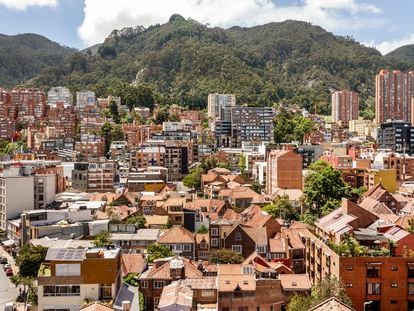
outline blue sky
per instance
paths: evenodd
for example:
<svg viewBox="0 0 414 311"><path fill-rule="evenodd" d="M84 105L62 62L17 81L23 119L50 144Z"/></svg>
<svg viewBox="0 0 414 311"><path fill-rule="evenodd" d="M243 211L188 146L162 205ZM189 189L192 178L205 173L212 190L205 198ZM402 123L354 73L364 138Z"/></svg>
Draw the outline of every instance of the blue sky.
<svg viewBox="0 0 414 311"><path fill-rule="evenodd" d="M20 33L38 33L67 46L82 48L100 42L115 28L138 25L148 25L165 22L171 14L178 13L186 17L191 17L201 22L224 27L236 25L248 26L288 19L306 20L319 25L336 34L353 36L357 40L367 45L374 46L384 53L388 52L399 46L414 43L414 23L411 16L414 9L414 1L410 0L0 0L0 32L10 35Z"/></svg>

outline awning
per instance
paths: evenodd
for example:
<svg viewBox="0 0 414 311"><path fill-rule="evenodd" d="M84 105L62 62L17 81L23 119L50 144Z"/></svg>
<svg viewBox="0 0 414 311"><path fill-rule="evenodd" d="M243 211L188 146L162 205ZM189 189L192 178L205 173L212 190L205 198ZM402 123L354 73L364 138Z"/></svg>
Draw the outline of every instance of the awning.
<svg viewBox="0 0 414 311"><path fill-rule="evenodd" d="M3 241L2 244L7 247L13 246L15 243L15 241L11 239L9 240Z"/></svg>

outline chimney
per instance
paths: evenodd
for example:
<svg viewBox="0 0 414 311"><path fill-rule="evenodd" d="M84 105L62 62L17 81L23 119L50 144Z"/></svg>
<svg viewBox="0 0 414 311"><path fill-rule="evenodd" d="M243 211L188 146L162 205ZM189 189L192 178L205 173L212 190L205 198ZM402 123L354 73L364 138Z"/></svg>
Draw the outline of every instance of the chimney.
<svg viewBox="0 0 414 311"><path fill-rule="evenodd" d="M129 311L130 309L130 302L129 300L125 300L123 301L122 302L122 311Z"/></svg>

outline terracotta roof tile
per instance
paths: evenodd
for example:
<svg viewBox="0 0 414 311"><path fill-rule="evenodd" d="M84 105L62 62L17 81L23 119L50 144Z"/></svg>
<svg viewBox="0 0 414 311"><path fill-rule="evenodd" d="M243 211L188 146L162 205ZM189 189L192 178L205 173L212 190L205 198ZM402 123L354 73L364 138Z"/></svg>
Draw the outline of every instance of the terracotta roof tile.
<svg viewBox="0 0 414 311"><path fill-rule="evenodd" d="M158 243L165 244L187 243L195 243L195 238L193 233L182 227L174 227L167 231L159 238Z"/></svg>
<svg viewBox="0 0 414 311"><path fill-rule="evenodd" d="M145 270L146 266L146 260L143 254L122 254L121 261L121 265L122 275L125 276L129 274L130 273L136 273L140 274L141 273Z"/></svg>

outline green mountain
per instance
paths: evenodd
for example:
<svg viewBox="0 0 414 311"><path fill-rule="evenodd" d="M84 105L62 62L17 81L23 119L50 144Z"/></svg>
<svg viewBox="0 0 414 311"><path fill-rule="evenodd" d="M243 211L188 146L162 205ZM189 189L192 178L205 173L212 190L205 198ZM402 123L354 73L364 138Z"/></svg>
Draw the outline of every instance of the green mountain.
<svg viewBox="0 0 414 311"><path fill-rule="evenodd" d="M57 65L64 62L68 55L74 52L75 50L60 45L42 36L34 34L22 34L11 36L0 34L0 85L3 87L11 87L23 83L37 75L44 69L49 66Z"/></svg>
<svg viewBox="0 0 414 311"><path fill-rule="evenodd" d="M412 45L408 45L400 47L391 52L386 55L385 54L385 58L391 61L395 61L396 60L406 62L412 68L414 68L414 44Z"/></svg>
<svg viewBox="0 0 414 311"><path fill-rule="evenodd" d="M114 30L101 46L95 51L72 54L64 64L47 68L30 83L38 86L67 85L73 90L89 88L103 95L124 83L146 84L152 86L160 103L177 103L194 107L205 107L208 93L217 92L231 92L237 95L238 102L253 105L267 105L281 101L298 104L311 110L315 107L319 113L329 113L330 91L340 89L351 89L361 93L363 100L374 94L374 76L380 68L388 67L405 70L409 67L407 63L384 58L377 50L363 46L349 37L337 36L309 23L289 20L281 23L272 23L249 28L234 27L229 29L211 28L191 19L187 20L178 15L173 15L167 23L146 28L139 27Z"/></svg>

